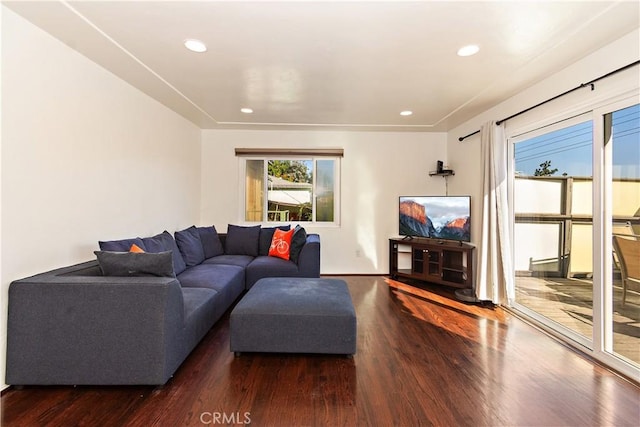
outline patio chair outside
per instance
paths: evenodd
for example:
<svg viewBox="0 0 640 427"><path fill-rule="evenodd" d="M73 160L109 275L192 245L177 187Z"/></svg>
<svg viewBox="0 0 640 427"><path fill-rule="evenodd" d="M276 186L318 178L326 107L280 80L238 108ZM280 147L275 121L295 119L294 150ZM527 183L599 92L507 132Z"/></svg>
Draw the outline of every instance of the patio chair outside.
<svg viewBox="0 0 640 427"><path fill-rule="evenodd" d="M620 265L623 287L623 292L622 303L625 304L627 290L630 282L640 283L640 240L619 236L613 236L613 245Z"/></svg>

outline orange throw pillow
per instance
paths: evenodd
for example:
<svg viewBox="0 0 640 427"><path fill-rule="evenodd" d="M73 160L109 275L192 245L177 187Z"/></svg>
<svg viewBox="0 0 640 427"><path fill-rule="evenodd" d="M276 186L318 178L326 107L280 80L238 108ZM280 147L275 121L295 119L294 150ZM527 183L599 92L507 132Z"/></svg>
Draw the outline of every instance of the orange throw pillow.
<svg viewBox="0 0 640 427"><path fill-rule="evenodd" d="M268 255L270 256L279 257L286 260L289 260L290 254L290 246L294 231L294 228L288 231L284 231L280 229L276 229L274 233Z"/></svg>
<svg viewBox="0 0 640 427"><path fill-rule="evenodd" d="M129 252L136 253L144 253L145 251L135 244L132 244L130 248Z"/></svg>

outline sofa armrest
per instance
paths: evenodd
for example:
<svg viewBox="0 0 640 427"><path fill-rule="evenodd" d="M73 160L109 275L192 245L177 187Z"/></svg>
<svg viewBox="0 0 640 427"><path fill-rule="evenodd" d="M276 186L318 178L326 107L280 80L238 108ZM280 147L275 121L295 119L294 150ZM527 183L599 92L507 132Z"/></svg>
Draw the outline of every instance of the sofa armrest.
<svg viewBox="0 0 640 427"><path fill-rule="evenodd" d="M302 277L320 277L320 236L317 234L308 234L305 245L303 247L299 255L298 264L299 275Z"/></svg>
<svg viewBox="0 0 640 427"><path fill-rule="evenodd" d="M164 384L175 369L176 350L170 348L180 341L179 334L184 322L184 306L180 283L175 278L145 277L105 277L97 275L76 275L67 268L15 281L9 287L6 383L19 385L38 384Z"/></svg>

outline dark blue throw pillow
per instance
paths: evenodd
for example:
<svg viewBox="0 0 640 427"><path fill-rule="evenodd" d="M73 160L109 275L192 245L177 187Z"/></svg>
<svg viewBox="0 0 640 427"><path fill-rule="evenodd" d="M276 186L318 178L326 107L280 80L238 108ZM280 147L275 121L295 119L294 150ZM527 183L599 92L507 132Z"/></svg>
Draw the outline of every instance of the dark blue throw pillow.
<svg viewBox="0 0 640 427"><path fill-rule="evenodd" d="M259 241L260 225L254 226L239 226L229 224L228 227L225 243L225 254L232 255L241 255L258 256L259 248Z"/></svg>
<svg viewBox="0 0 640 427"><path fill-rule="evenodd" d="M213 225L208 227L196 227L200 237L203 248L205 259L208 259L215 256L224 255L224 249L219 237L217 231Z"/></svg>
<svg viewBox="0 0 640 427"><path fill-rule="evenodd" d="M181 274L186 268L186 264L173 237L166 229L164 232L155 236L142 239L146 252L153 253L157 253L167 251L171 251L174 265L175 274Z"/></svg>
<svg viewBox="0 0 640 427"><path fill-rule="evenodd" d="M276 229L280 229L284 231L290 231L290 225L283 225L285 226L271 227L264 227L260 229L259 240L259 255L264 256L268 256L270 248L274 233Z"/></svg>
<svg viewBox="0 0 640 427"><path fill-rule="evenodd" d="M293 235L290 247L291 247L290 252L290 260L297 264L298 262L299 256L304 245L305 245L307 236L306 231L303 227L297 225L295 228L294 235Z"/></svg>
<svg viewBox="0 0 640 427"><path fill-rule="evenodd" d="M108 241L99 241L99 246L102 251L123 252L128 252L133 244L137 245L139 247L144 250L146 250L143 243L142 239L138 238L131 238L127 239Z"/></svg>
<svg viewBox="0 0 640 427"><path fill-rule="evenodd" d="M205 258L204 250L200 236L200 235L195 226L192 226L184 230L178 231L174 233L176 243L184 259L186 266L192 266L197 265L203 262Z"/></svg>

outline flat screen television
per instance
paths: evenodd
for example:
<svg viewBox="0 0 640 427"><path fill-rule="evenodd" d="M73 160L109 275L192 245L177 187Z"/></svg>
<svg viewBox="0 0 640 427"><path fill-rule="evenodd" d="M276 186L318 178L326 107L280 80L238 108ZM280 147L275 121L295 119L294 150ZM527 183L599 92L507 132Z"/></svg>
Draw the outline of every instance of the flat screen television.
<svg viewBox="0 0 640 427"><path fill-rule="evenodd" d="M399 201L399 232L401 236L429 238L470 242L470 196L400 196Z"/></svg>

